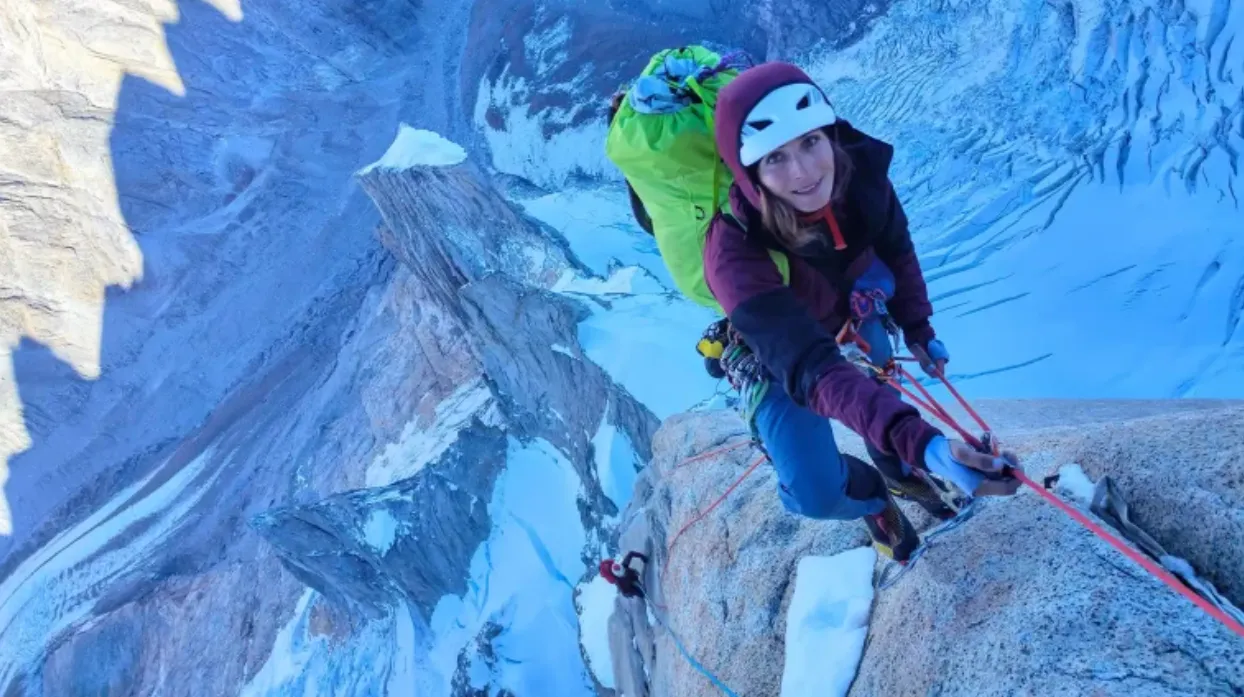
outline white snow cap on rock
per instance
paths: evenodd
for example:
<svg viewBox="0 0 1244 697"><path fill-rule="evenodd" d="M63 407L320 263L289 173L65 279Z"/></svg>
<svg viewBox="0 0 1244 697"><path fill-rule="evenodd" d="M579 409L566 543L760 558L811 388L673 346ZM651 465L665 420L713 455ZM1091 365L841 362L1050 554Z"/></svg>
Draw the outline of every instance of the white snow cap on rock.
<svg viewBox="0 0 1244 697"><path fill-rule="evenodd" d="M808 556L801 559L796 572L796 588L787 612L785 661L780 697L837 697L846 695L856 674L866 640L874 591L872 578L877 554L871 546L855 548L832 556Z"/></svg>
<svg viewBox="0 0 1244 697"><path fill-rule="evenodd" d="M381 159L361 170L358 174L366 174L377 168L395 170L402 170L420 166L445 167L460 164L466 159L466 151L460 146L434 132L414 128L403 122L395 139Z"/></svg>
<svg viewBox="0 0 1244 697"><path fill-rule="evenodd" d="M590 581L579 586L580 592L574 597L580 620L580 641L589 669L603 687L616 690L616 686L609 644L609 621L614 609L615 601L618 596L617 591L604 577L596 575Z"/></svg>
<svg viewBox="0 0 1244 697"><path fill-rule="evenodd" d="M1087 475L1078 463L1069 463L1060 468L1056 491L1066 496L1070 496L1086 508L1091 505L1096 489L1096 483Z"/></svg>

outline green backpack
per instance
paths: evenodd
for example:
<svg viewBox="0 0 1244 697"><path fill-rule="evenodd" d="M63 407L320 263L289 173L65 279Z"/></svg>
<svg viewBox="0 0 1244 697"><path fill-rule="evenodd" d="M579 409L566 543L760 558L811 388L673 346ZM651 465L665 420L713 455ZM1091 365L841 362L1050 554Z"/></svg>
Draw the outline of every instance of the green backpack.
<svg viewBox="0 0 1244 697"><path fill-rule="evenodd" d="M691 46L657 52L617 105L606 138L606 155L622 172L634 197L643 205L635 210L641 224L649 222L664 263L680 292L697 303L725 314L704 280L703 251L708 227L716 212L731 213L727 194L734 180L718 153L714 139L713 112L719 91L740 73L731 60L701 46ZM789 261L779 252L770 252L785 280L789 281Z"/></svg>

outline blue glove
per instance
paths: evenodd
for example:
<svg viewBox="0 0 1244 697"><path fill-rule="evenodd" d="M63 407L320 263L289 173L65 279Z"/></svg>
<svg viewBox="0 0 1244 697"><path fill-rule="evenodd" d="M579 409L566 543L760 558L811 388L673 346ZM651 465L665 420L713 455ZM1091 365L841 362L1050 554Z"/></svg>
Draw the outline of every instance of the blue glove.
<svg viewBox="0 0 1244 697"><path fill-rule="evenodd" d="M935 338L929 341L927 345L913 350L913 354L919 361L924 372L931 377L938 377L940 373L939 363L949 363L950 356L945 346L940 340Z"/></svg>
<svg viewBox="0 0 1244 697"><path fill-rule="evenodd" d="M985 472L973 467L969 467L955 458L949 440L940 435L933 438L925 448L925 466L932 473L949 481L969 495L979 495L988 490L991 494L994 487L987 487L983 491L980 486L987 478ZM974 466L990 468L992 472L1001 473L1005 466L1017 466L1015 462L1003 457L995 457L972 452ZM1004 485L999 492L1005 495L1013 493L1018 484L1014 486ZM960 444L963 448L968 446Z"/></svg>

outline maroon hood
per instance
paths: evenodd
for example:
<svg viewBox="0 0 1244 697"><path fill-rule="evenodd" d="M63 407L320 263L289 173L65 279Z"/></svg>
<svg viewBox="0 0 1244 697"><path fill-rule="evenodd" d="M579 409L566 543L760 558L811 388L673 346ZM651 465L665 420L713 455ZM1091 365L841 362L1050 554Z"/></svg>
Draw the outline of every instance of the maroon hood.
<svg viewBox="0 0 1244 697"><path fill-rule="evenodd" d="M720 155L731 171L741 192L753 206L759 208L760 204L759 194L750 180L740 161L742 126L747 115L757 103L773 90L786 85L801 83L816 84L805 72L793 64L775 61L762 64L744 71L720 91L714 114L716 144Z"/></svg>

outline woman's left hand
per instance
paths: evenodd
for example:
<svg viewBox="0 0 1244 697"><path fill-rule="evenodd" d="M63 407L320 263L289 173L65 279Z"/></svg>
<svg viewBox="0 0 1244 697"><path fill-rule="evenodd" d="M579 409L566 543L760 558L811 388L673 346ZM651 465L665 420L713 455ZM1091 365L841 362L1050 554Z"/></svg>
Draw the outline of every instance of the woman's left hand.
<svg viewBox="0 0 1244 697"><path fill-rule="evenodd" d="M911 347L912 354L919 362L925 373L931 377L943 377L945 365L949 362L950 356L943 343L938 339L932 339L924 346L915 345Z"/></svg>

